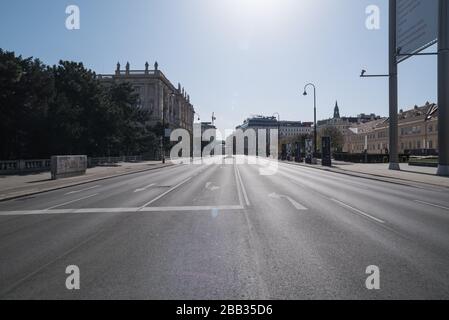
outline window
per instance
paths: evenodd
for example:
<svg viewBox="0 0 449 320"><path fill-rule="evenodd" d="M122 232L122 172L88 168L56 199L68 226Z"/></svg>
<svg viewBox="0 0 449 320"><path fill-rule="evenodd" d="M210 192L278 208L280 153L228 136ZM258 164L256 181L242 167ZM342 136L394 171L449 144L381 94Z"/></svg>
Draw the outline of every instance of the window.
<svg viewBox="0 0 449 320"><path fill-rule="evenodd" d="M433 142L431 139L429 142L429 149L433 149Z"/></svg>

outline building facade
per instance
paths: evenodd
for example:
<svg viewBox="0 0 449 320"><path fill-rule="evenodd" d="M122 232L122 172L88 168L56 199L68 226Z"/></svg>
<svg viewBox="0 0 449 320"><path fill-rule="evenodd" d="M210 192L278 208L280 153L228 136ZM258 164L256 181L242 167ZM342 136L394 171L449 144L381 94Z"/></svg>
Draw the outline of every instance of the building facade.
<svg viewBox="0 0 449 320"><path fill-rule="evenodd" d="M320 131L324 130L325 128L332 127L336 128L344 135L346 135L351 127L365 123L379 119L380 117L373 114L368 115L364 114L361 114L356 117L340 117L340 110L337 101L334 108L334 114L333 118L325 119L327 120L322 120L317 122L317 130Z"/></svg>
<svg viewBox="0 0 449 320"><path fill-rule="evenodd" d="M254 116L245 120L243 124L237 127L236 129L240 129L244 131L248 129L254 129L257 133L257 130L262 129L266 129L269 136L271 130L277 129L279 134L279 139L288 138L311 134L313 130L312 123L303 123L299 121L280 121L275 117Z"/></svg>
<svg viewBox="0 0 449 320"><path fill-rule="evenodd" d="M399 140L399 152L405 154L410 154L419 153L424 150L438 152L438 108L436 104L427 103L426 105L420 107L416 106L412 109L406 111L400 110L398 118ZM370 154L387 154L389 151L389 122L388 118L384 118L351 127L345 136L344 152L353 153L361 153L366 152Z"/></svg>
<svg viewBox="0 0 449 320"><path fill-rule="evenodd" d="M312 134L313 130L312 123L306 124L299 121L280 121L279 124L279 136L282 140L282 138L287 138L296 137L304 135L308 135Z"/></svg>
<svg viewBox="0 0 449 320"><path fill-rule="evenodd" d="M176 87L169 81L158 67L158 63L156 62L153 70L149 70L149 64L146 62L144 70L131 70L129 62L123 71L119 62L114 75L99 75L99 80L106 84L111 83L129 82L133 87L138 96L138 106L150 112L150 116L149 125L155 125L165 123L168 128L173 129L185 129L192 133L193 129L194 115L195 111L193 106L190 101L190 97L180 84Z"/></svg>

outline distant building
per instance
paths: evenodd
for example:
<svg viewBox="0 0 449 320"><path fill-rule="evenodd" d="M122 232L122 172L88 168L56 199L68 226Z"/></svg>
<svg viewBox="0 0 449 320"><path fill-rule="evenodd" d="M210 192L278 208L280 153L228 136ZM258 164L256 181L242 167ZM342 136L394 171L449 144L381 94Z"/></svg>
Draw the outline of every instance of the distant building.
<svg viewBox="0 0 449 320"><path fill-rule="evenodd" d="M236 129L241 129L244 131L248 129L255 129L253 130L266 129L267 131L267 135L269 135L270 130L274 129L279 130L279 138L294 137L302 135L306 135L311 133L313 129L311 123L303 123L299 121L280 121L275 117L254 116L245 120L243 124L237 127Z"/></svg>
<svg viewBox="0 0 449 320"><path fill-rule="evenodd" d="M334 114L333 118L322 120L317 122L317 130L320 131L328 127L334 127L338 129L344 136L350 127L361 124L371 121L376 120L381 118L373 114L367 115L361 114L356 117L340 117L340 111L337 100L334 109Z"/></svg>
<svg viewBox="0 0 449 320"><path fill-rule="evenodd" d="M248 129L253 129L257 131L257 130L262 129L267 129L267 133L268 133L270 129L278 129L278 122L276 118L274 117L254 116L252 117L247 119L240 125L236 127L236 129L240 129L244 131Z"/></svg>
<svg viewBox="0 0 449 320"><path fill-rule="evenodd" d="M278 130L279 133L278 138L278 142L282 144L285 139L294 139L299 137L303 135L307 135L311 133L313 129L312 123L302 123L299 121L280 121L275 117L254 116L247 119L240 125L235 129L244 131L251 129L255 131L257 135L256 139L256 143L258 146L259 138L259 130L264 129L266 130L267 148L267 155L270 155L270 138L271 130ZM246 141L245 143L245 155L248 151ZM234 141L234 150L236 149Z"/></svg>
<svg viewBox="0 0 449 320"><path fill-rule="evenodd" d="M400 110L398 119L399 137L399 152L412 154L421 152L425 150L438 152L438 108L436 104L425 103L427 104L420 107L416 106L412 109L406 111ZM389 118L382 118L362 124L356 125L350 128L345 136L345 141L343 151L350 153L361 153L366 152L370 154L385 154L389 153Z"/></svg>
<svg viewBox="0 0 449 320"><path fill-rule="evenodd" d="M190 97L179 83L177 88L172 84L158 68L157 61L154 65L154 70L149 70L149 64L146 62L144 70L131 70L128 62L124 71L118 62L115 74L109 75L99 75L99 79L104 83L123 82L130 82L139 97L139 107L151 111L150 120L150 125L154 125L162 123L164 109L165 111L165 122L168 127L172 129L177 129L181 128L186 129L192 133L193 129L194 115L195 111L193 106L190 102Z"/></svg>
<svg viewBox="0 0 449 320"><path fill-rule="evenodd" d="M213 141L217 139L217 129L215 125L211 122L201 122L201 138L204 138L203 135L206 131L210 131L207 134L212 133L214 138L210 137L210 139L209 141L205 141L201 140L201 152L203 152L205 147L211 143ZM212 150L212 154L214 153Z"/></svg>
<svg viewBox="0 0 449 320"><path fill-rule="evenodd" d="M279 124L279 137L282 138L295 137L303 135L307 135L311 134L313 130L312 125L311 123L305 124L299 121L280 121Z"/></svg>
<svg viewBox="0 0 449 320"><path fill-rule="evenodd" d="M205 131L210 130L215 130L213 131L217 130L216 126L210 122L201 122L201 133L203 134Z"/></svg>

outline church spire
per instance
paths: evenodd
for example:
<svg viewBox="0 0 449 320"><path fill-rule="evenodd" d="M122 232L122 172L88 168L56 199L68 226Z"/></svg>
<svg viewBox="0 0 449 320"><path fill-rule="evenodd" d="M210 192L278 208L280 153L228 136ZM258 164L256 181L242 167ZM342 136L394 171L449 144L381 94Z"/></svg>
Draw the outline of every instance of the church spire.
<svg viewBox="0 0 449 320"><path fill-rule="evenodd" d="M339 109L338 102L337 100L335 105L334 112L334 119L338 119L340 118L340 114Z"/></svg>

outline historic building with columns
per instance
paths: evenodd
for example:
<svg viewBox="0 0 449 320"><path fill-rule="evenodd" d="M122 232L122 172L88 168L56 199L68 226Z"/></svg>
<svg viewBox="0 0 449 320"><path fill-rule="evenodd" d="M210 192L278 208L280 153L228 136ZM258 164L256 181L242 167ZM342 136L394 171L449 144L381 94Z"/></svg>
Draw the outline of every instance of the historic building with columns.
<svg viewBox="0 0 449 320"><path fill-rule="evenodd" d="M145 69L141 70L131 70L129 62L123 70L118 62L115 74L105 75L99 75L99 79L104 83L121 82L130 82L139 97L139 107L150 111L150 125L155 125L165 123L168 128L173 129L177 129L181 128L193 133L193 126L195 110L190 101L190 97L180 83L176 88L159 69L157 61L154 65L154 69L150 70L148 62L145 65Z"/></svg>

